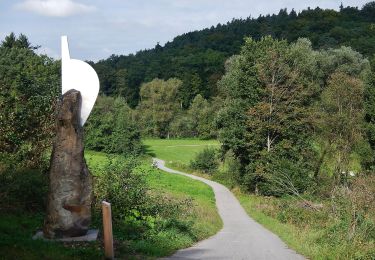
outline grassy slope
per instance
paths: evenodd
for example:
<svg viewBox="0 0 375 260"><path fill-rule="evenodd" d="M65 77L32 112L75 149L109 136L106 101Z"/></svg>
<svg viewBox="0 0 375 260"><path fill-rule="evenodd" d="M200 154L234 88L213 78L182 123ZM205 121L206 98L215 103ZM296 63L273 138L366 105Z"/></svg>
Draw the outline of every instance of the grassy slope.
<svg viewBox="0 0 375 260"><path fill-rule="evenodd" d="M314 244L313 240L319 236L318 232L313 232L311 230L307 233L300 230L292 225L286 223L282 223L273 217L266 214L262 211L262 207L268 207L267 203L263 197L252 195L246 194L236 191L235 194L238 199L245 210L252 218L280 237L288 246L296 251L301 254L313 259L333 259L328 257L327 248L323 248L318 246Z"/></svg>
<svg viewBox="0 0 375 260"><path fill-rule="evenodd" d="M187 235L179 232L171 234L170 231L164 233L160 233L149 241L136 241L131 247L150 256L163 256L168 255L179 249L188 247L198 241L213 235L219 231L222 227L222 222L217 212L214 193L209 186L199 181L193 180L187 177L163 172L163 171L152 171L147 177L147 181L152 192L158 193L172 200L177 199L180 201L187 200L191 201L193 206L191 209L194 214L186 216L179 217L192 223L192 234ZM107 159L106 155L95 152L90 152L85 155L89 165L99 165L104 163ZM144 163L151 164L149 158L145 158Z"/></svg>
<svg viewBox="0 0 375 260"><path fill-rule="evenodd" d="M211 188L207 185L199 181L191 179L187 177L158 171L158 173L152 176L149 176L148 181L151 187L155 190L180 198L188 198L193 200L194 210L196 215L193 226L198 240L211 236L218 232L222 227L222 222L220 217L218 214L216 207L214 194Z"/></svg>
<svg viewBox="0 0 375 260"><path fill-rule="evenodd" d="M135 249L142 254L135 257L138 259L146 259L146 255L151 258L170 254L174 251L178 249L190 246L197 241L213 235L221 229L222 223L216 209L214 194L210 187L203 183L183 176L175 175L158 171L154 171L155 174L148 176L147 180L153 193L154 192L161 193L165 196L182 200L186 199L192 201L194 214L184 217L193 224L192 230L192 234L174 233L170 231L158 234L156 239L148 241L138 241L130 243L126 250L119 249L122 252L117 252L117 257L132 259ZM42 212L38 213L32 213L21 212L14 214L0 214L0 252L2 252L1 259L100 259L104 256L101 242L96 242L75 244L52 242L46 242L38 240L34 241L31 238L42 225L44 216ZM94 152L86 152L86 159L89 167L100 165L104 163L107 159L106 155Z"/></svg>

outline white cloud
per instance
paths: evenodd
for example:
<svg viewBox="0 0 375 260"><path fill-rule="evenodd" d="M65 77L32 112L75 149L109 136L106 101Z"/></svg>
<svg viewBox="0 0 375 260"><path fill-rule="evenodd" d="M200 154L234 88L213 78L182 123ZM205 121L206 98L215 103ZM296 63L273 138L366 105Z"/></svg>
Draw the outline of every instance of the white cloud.
<svg viewBox="0 0 375 260"><path fill-rule="evenodd" d="M94 11L96 8L93 6L77 3L71 0L27 0L14 6L18 9L33 12L42 15L46 16L63 17Z"/></svg>

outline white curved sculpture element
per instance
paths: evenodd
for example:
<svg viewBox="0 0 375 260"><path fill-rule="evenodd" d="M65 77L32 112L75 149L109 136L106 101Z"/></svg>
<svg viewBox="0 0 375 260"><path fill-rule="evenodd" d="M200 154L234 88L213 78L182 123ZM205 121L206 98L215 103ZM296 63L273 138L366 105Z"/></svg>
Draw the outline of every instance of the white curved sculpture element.
<svg viewBox="0 0 375 260"><path fill-rule="evenodd" d="M68 42L67 36L61 36L61 42L62 66L62 95L71 89L74 89L80 91L82 98L81 116L80 117L81 126L83 126L87 119L95 103L99 90L99 80L96 72L90 65L83 61L75 59L70 58Z"/></svg>

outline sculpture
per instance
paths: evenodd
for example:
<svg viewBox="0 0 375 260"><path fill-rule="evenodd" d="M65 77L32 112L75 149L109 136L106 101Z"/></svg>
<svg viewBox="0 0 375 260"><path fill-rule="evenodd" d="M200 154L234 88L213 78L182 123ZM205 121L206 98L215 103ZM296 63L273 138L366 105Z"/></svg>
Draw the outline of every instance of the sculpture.
<svg viewBox="0 0 375 260"><path fill-rule="evenodd" d="M61 238L82 236L87 233L91 218L92 179L87 167L84 157L83 132L83 126L87 119L92 109L98 94L99 88L99 81L95 70L88 64L82 61L74 59L70 59L67 37L63 36L61 39L62 51L62 101L57 115L56 138L54 142L51 158L49 192L47 208L47 214L43 230L44 237L49 238Z"/></svg>
<svg viewBox="0 0 375 260"><path fill-rule="evenodd" d="M82 98L81 121L81 126L83 126L87 119L95 103L99 90L99 80L97 75L94 69L88 64L80 60L70 58L69 48L67 36L62 36L61 39L62 63L62 95L71 89L75 89L81 92Z"/></svg>

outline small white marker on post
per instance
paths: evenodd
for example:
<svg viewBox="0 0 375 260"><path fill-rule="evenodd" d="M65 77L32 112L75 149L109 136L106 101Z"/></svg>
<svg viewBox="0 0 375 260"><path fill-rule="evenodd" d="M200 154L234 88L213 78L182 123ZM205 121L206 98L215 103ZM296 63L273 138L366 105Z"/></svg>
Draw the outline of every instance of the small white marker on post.
<svg viewBox="0 0 375 260"><path fill-rule="evenodd" d="M103 223L104 246L105 252L105 258L108 259L114 259L113 239L112 228L112 227L111 204L105 201L102 201L102 205Z"/></svg>

